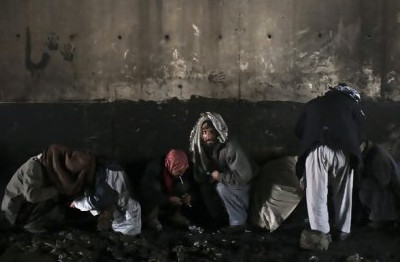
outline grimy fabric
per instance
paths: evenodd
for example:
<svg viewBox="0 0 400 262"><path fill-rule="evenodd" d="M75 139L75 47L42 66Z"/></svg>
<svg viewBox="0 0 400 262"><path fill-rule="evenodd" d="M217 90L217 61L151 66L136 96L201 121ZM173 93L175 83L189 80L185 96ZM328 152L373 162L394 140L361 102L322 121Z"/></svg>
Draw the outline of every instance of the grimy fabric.
<svg viewBox="0 0 400 262"><path fill-rule="evenodd" d="M296 172L299 177L306 176L306 197L308 216L311 229L326 233L330 232L328 208L328 184L333 197L334 226L339 230L346 233L350 233L354 169L358 169L361 159L360 143L365 139L365 116L356 100L346 93L336 89L331 89L323 96L313 99L307 103L296 125L296 134L300 139L299 159L296 165Z"/></svg>
<svg viewBox="0 0 400 262"><path fill-rule="evenodd" d="M217 183L217 191L223 202L229 217L229 225L234 226L241 225L247 222L248 215L249 209L249 191L250 187L249 185L237 186L228 186L222 183Z"/></svg>
<svg viewBox="0 0 400 262"><path fill-rule="evenodd" d="M353 176L354 172L350 166L349 159L341 150L333 150L327 146L319 146L308 155L306 161L306 192L308 216L311 229L326 233L330 232L329 216L327 203L328 199L328 186L331 187L334 217L334 228L349 234L351 228Z"/></svg>
<svg viewBox="0 0 400 262"><path fill-rule="evenodd" d="M399 218L400 206L400 170L397 164L388 151L382 146L374 143L364 150L363 155L363 160L364 164L362 169L359 190L359 195L361 203L368 209L369 217L370 221L385 221L396 220Z"/></svg>
<svg viewBox="0 0 400 262"><path fill-rule="evenodd" d="M356 169L361 161L360 143L365 139L365 117L358 103L347 95L334 89L327 92L324 96L318 97L310 101L305 105L304 109L297 122L295 132L300 139L299 158L297 165L297 173L298 177L302 177L304 170L305 159L310 151L314 150L318 145L325 145L334 150L342 150L346 155L350 157L352 169Z"/></svg>
<svg viewBox="0 0 400 262"><path fill-rule="evenodd" d="M117 193L117 197L112 216L112 229L117 232L121 232L122 234L134 236L140 234L142 225L141 220L141 207L138 201L134 200L131 195L132 191L130 183L124 171L118 168L111 168L105 165L105 181L109 187ZM89 200L89 196L83 196L76 198L73 202L73 206L83 211L92 211L92 213L98 213L102 210L97 210L91 203Z"/></svg>
<svg viewBox="0 0 400 262"><path fill-rule="evenodd" d="M21 209L26 203L39 204L48 201L53 201L58 195L58 191L57 189L46 176L39 159L41 155L39 155L31 158L26 162L16 171L6 187L1 208L4 212L6 217L11 224L15 224L18 215L21 211Z"/></svg>
<svg viewBox="0 0 400 262"><path fill-rule="evenodd" d="M216 145L211 156L208 157L209 164L204 171L202 165L197 162L194 163L194 177L197 182L202 183L210 183L210 175L212 171L217 170L220 172L219 182L228 185L243 186L249 184L254 174L258 171L258 167L254 164L252 162L246 153L235 140L229 140L223 144L220 143Z"/></svg>
<svg viewBox="0 0 400 262"><path fill-rule="evenodd" d="M299 181L295 173L295 165L298 157L287 157L280 157L269 160L263 165L259 173L252 183L251 197L250 220L256 226L272 231L276 230L287 217L292 213L303 197L304 193Z"/></svg>
<svg viewBox="0 0 400 262"><path fill-rule="evenodd" d="M88 153L80 151L73 151L64 145L52 144L45 148L41 161L47 172L49 179L55 184L59 191L66 195L75 196L83 192L85 186L89 186L93 185L95 168L95 158Z"/></svg>

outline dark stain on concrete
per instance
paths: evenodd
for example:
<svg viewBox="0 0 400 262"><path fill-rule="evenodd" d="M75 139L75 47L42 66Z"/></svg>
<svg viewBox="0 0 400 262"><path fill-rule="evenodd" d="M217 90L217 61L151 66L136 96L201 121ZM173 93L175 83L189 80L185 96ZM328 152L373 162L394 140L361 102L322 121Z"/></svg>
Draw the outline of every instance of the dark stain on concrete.
<svg viewBox="0 0 400 262"><path fill-rule="evenodd" d="M38 71L43 70L47 65L50 59L50 55L44 52L40 61L37 63L32 62L31 58L32 48L30 29L29 26L26 31L26 41L25 60L25 65L27 69L31 72L31 76L36 76Z"/></svg>

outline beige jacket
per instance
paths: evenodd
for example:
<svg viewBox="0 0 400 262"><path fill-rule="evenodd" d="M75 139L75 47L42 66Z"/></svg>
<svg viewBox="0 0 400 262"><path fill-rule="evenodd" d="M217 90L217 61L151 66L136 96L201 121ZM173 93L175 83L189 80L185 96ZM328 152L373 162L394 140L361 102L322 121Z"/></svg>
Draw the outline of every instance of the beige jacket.
<svg viewBox="0 0 400 262"><path fill-rule="evenodd" d="M54 198L59 194L57 190L53 185L52 187L44 176L42 167L39 161L41 155L39 155L31 158L20 167L15 173L9 182L6 188L1 207L1 210L5 212L5 216L11 224L15 224L16 219L19 211L24 202L39 203Z"/></svg>

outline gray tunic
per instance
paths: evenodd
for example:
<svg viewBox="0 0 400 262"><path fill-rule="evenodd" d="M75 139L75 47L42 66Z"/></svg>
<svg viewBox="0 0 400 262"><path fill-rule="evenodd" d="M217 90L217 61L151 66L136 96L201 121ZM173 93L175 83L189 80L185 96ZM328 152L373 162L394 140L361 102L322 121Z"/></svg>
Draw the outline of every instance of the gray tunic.
<svg viewBox="0 0 400 262"><path fill-rule="evenodd" d="M228 140L226 143L217 145L214 150L212 156L209 160L208 170L204 170L200 164L195 163L194 177L197 182L201 183L209 181L210 175L208 174L217 169L220 173L219 183L220 182L226 185L248 185L253 176L257 172L257 168L251 162L247 155L235 140Z"/></svg>
<svg viewBox="0 0 400 262"><path fill-rule="evenodd" d="M195 180L200 183L200 190L208 211L213 219L222 216L218 210L218 200L212 196L214 190L216 190L225 207L229 217L229 223L231 226L240 225L246 222L248 213L249 201L249 185L251 180L258 170L252 163L247 155L235 140L229 140L225 143L219 143L214 149L211 156L207 157L206 161L207 165L206 171L200 163L195 163L194 172ZM219 171L219 182L216 188L212 182L211 173L215 170Z"/></svg>
<svg viewBox="0 0 400 262"><path fill-rule="evenodd" d="M40 155L31 158L20 167L15 173L9 182L6 188L2 203L1 210L5 212L5 215L11 224L14 224L21 207L26 202L35 203L40 203L57 197L58 193L57 189L48 182L44 175L39 159Z"/></svg>
<svg viewBox="0 0 400 262"><path fill-rule="evenodd" d="M361 203L369 209L369 219L372 221L382 221L395 220L399 218L400 211L398 205L400 198L400 170L397 164L387 150L382 145L372 145L371 147L366 149L363 157L364 165L361 178L359 195Z"/></svg>

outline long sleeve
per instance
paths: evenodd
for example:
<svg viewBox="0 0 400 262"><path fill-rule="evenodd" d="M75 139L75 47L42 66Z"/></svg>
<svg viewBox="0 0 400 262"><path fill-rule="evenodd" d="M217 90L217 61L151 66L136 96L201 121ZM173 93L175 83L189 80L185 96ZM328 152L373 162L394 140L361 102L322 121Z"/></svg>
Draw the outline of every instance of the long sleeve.
<svg viewBox="0 0 400 262"><path fill-rule="evenodd" d="M22 166L19 172L23 172L23 187L22 192L24 196L28 202L37 203L45 201L57 197L58 193L57 189L53 186L46 186L44 182L43 172L41 167L39 161L35 160L31 160L26 165Z"/></svg>
<svg viewBox="0 0 400 262"><path fill-rule="evenodd" d="M147 201L150 199L155 200L159 203L163 203L167 201L168 196L164 189L162 182L161 173L162 172L160 163L162 163L164 158L159 158L149 162L142 176L140 186L140 194L142 199L146 199Z"/></svg>
<svg viewBox="0 0 400 262"><path fill-rule="evenodd" d="M227 167L220 175L220 181L225 184L242 185L247 184L251 179L253 175L253 169L249 158L240 146L236 142L229 141L226 146L226 159Z"/></svg>

